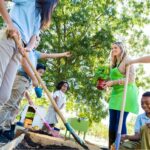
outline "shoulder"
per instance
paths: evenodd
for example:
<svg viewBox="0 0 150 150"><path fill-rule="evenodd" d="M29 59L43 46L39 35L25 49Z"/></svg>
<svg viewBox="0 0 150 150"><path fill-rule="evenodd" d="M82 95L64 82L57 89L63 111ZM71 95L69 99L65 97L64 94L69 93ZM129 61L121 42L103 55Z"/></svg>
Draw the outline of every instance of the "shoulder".
<svg viewBox="0 0 150 150"><path fill-rule="evenodd" d="M54 92L53 95L57 96L60 95L60 91L58 90Z"/></svg>
<svg viewBox="0 0 150 150"><path fill-rule="evenodd" d="M58 90L54 92L54 94L59 93L59 90Z"/></svg>
<svg viewBox="0 0 150 150"><path fill-rule="evenodd" d="M137 117L137 119L141 119L147 116L146 115L145 113L141 113L143 114L139 114Z"/></svg>

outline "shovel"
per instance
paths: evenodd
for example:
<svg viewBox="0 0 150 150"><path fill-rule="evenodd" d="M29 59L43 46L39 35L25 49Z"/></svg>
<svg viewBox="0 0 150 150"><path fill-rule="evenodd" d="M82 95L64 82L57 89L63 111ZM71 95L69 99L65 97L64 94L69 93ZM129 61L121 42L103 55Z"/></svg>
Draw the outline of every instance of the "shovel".
<svg viewBox="0 0 150 150"><path fill-rule="evenodd" d="M120 117L119 122L118 131L117 136L115 142L111 147L111 150L119 150L119 147L121 139L121 134L123 121L124 113L124 111L126 103L126 96L128 84L129 76L130 66L127 66L126 71L126 76L125 80L124 91L122 105Z"/></svg>

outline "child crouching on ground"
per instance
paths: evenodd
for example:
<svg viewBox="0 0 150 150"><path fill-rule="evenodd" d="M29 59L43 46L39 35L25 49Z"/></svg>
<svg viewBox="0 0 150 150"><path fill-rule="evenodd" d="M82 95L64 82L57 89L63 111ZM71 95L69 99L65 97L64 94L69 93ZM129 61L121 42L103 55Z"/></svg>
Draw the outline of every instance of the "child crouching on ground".
<svg viewBox="0 0 150 150"><path fill-rule="evenodd" d="M135 149L138 150L136 149L146 150L150 149L150 92L145 92L142 96L141 102L141 106L145 112L142 114L138 115L136 120L135 127L135 134L133 135L122 135L122 141L126 140L130 140L129 141L125 142L122 143L120 147L120 150L133 149L131 150Z"/></svg>

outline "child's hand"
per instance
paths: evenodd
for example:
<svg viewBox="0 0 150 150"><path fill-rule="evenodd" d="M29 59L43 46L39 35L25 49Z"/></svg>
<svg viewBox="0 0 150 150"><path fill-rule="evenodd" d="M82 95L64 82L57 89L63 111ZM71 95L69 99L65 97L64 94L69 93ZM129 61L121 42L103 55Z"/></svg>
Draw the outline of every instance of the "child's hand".
<svg viewBox="0 0 150 150"><path fill-rule="evenodd" d="M25 51L27 52L31 52L33 50L29 47L25 47Z"/></svg>
<svg viewBox="0 0 150 150"><path fill-rule="evenodd" d="M149 129L150 127L150 123L148 123L146 124Z"/></svg>
<svg viewBox="0 0 150 150"><path fill-rule="evenodd" d="M24 56L25 52L25 50L21 44L21 42L19 42L21 39L20 35L18 31L14 26L10 24L10 25L7 26L7 31L6 32L7 38L9 38L14 39L14 40L17 45L17 47L22 56Z"/></svg>
<svg viewBox="0 0 150 150"><path fill-rule="evenodd" d="M123 141L128 139L126 134L123 134L121 137L122 142Z"/></svg>
<svg viewBox="0 0 150 150"><path fill-rule="evenodd" d="M7 31L8 37L10 36L11 37L16 36L12 34L16 34L19 39L20 37L20 35L18 31L15 26L11 23L7 25ZM10 34L11 35L9 35L9 34Z"/></svg>
<svg viewBox="0 0 150 150"><path fill-rule="evenodd" d="M71 57L72 54L68 51L69 52L64 52L64 57Z"/></svg>
<svg viewBox="0 0 150 150"><path fill-rule="evenodd" d="M31 106L33 105L33 102L30 100L28 101Z"/></svg>

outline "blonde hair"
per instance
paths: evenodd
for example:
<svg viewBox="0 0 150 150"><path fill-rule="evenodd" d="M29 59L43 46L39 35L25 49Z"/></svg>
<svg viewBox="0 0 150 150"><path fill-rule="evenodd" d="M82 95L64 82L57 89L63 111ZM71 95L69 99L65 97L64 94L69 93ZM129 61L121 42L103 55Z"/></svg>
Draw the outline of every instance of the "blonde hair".
<svg viewBox="0 0 150 150"><path fill-rule="evenodd" d="M114 42L113 44L117 45L120 49L121 50L120 63L124 60L127 55L127 53L125 47L122 42ZM110 56L111 60L110 58L111 62L111 68L117 67L117 60L116 56L112 56L112 52L111 50Z"/></svg>

